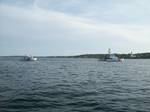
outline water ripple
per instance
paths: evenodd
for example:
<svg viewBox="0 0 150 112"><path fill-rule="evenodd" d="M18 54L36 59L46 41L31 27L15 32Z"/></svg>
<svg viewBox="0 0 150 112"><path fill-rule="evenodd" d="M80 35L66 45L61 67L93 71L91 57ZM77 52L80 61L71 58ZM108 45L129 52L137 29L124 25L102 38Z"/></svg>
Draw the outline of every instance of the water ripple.
<svg viewBox="0 0 150 112"><path fill-rule="evenodd" d="M71 59L63 58L42 58L37 62L29 62L21 61L17 59L10 59L6 60L0 59L0 112L150 112L150 68L150 60L126 60L122 63L110 63L100 62L95 59Z"/></svg>

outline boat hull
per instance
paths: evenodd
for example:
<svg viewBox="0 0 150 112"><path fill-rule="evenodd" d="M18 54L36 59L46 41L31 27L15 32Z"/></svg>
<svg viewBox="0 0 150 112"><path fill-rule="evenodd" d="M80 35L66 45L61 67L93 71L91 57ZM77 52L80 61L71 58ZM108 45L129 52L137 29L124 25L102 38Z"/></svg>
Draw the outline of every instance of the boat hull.
<svg viewBox="0 0 150 112"><path fill-rule="evenodd" d="M99 61L112 62L123 62L125 60L123 59L100 59Z"/></svg>
<svg viewBox="0 0 150 112"><path fill-rule="evenodd" d="M24 57L24 61L37 61L37 58L33 57L26 56L28 57Z"/></svg>
<svg viewBox="0 0 150 112"><path fill-rule="evenodd" d="M111 62L121 62L125 60L123 59L107 59L104 61Z"/></svg>

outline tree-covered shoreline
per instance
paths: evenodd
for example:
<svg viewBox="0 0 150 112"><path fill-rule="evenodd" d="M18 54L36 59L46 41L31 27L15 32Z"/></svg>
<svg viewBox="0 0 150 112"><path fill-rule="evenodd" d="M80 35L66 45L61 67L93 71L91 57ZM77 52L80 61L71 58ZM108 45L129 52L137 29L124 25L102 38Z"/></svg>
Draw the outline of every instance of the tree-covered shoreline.
<svg viewBox="0 0 150 112"><path fill-rule="evenodd" d="M84 54L80 55L68 56L35 56L33 57L46 58L91 58L102 59L108 54ZM150 53L139 53L133 54L127 53L129 54L122 54L114 53L117 57L127 59L150 59ZM15 55L17 56L0 56L1 58L4 57L6 58L9 57L7 58L12 57L18 57L16 58L25 57L23 56L19 56Z"/></svg>
<svg viewBox="0 0 150 112"><path fill-rule="evenodd" d="M118 54L116 53L114 54L120 58L129 59L150 59L150 53L143 53L129 54ZM85 54L81 55L73 56L69 56L67 57L78 58L94 58L103 59L105 55L108 55L106 54Z"/></svg>

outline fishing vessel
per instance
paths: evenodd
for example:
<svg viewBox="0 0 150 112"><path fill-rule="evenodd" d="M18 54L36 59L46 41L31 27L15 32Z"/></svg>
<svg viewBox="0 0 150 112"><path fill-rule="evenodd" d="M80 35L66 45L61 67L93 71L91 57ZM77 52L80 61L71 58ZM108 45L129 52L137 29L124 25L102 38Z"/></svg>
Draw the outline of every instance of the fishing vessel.
<svg viewBox="0 0 150 112"><path fill-rule="evenodd" d="M114 54L111 54L111 49L108 49L108 54L106 55L105 56L103 60L103 61L112 62L122 62L124 59L118 57Z"/></svg>
<svg viewBox="0 0 150 112"><path fill-rule="evenodd" d="M38 59L32 56L25 56L24 59L26 61L36 61Z"/></svg>

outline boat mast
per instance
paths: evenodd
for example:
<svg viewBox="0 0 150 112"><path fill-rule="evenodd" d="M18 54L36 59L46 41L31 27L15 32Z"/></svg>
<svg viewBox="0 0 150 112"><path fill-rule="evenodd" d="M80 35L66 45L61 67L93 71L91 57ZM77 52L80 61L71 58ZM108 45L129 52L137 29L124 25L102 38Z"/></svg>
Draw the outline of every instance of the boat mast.
<svg viewBox="0 0 150 112"><path fill-rule="evenodd" d="M111 49L109 47L108 52L109 56L111 53Z"/></svg>

